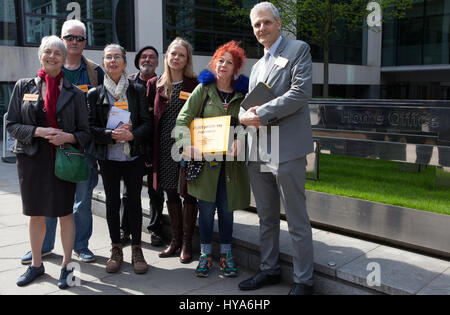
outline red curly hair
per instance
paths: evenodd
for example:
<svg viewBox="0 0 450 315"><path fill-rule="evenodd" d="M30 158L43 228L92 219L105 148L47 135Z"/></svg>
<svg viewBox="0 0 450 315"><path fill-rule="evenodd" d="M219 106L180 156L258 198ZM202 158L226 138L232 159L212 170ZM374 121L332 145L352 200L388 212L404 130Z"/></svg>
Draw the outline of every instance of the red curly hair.
<svg viewBox="0 0 450 315"><path fill-rule="evenodd" d="M244 50L239 45L240 43L235 41L231 41L219 47L215 52L210 63L208 64L211 69L215 74L216 64L221 57L227 52L231 54L233 59L234 67L234 76L241 70L245 63L246 59L246 55Z"/></svg>

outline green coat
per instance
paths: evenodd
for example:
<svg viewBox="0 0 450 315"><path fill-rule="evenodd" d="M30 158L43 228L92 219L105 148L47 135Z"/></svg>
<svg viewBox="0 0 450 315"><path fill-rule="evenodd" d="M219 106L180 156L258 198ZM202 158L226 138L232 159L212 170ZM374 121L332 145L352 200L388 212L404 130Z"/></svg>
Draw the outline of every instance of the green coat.
<svg viewBox="0 0 450 315"><path fill-rule="evenodd" d="M228 202L228 211L249 208L250 200L250 187L248 174L246 165L244 161L224 161L219 163L218 167L211 168L206 161L198 178L192 181L188 181L188 193L200 200L211 202L215 202L218 183L221 168L223 163L225 163L225 173ZM222 101L218 95L215 83L210 83L206 87L200 84L194 90L182 109L177 118L176 125L181 126L189 127L193 119L199 115L203 101L204 90L207 89L208 99L204 111L204 118L230 115L238 120L240 105L245 95L237 91L229 103L228 110L225 110L222 105ZM189 136L185 135L184 142L190 143Z"/></svg>

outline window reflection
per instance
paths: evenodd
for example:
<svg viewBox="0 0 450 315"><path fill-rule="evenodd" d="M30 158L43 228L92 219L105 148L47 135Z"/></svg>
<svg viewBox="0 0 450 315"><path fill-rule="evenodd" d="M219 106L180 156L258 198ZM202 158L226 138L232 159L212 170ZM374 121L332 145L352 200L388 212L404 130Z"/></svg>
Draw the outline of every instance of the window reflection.
<svg viewBox="0 0 450 315"><path fill-rule="evenodd" d="M189 41L193 45L194 53L198 55L212 55L217 47L231 40L237 40L242 42L241 46L245 49L248 57L253 58L260 58L263 53L263 47L259 45L255 38L249 21L242 23L233 23L229 18L225 16L217 1L207 0L200 1L184 0L171 0L166 2L165 7L165 38L164 45L166 50L170 43L175 37L180 36ZM250 1L243 1L242 5L250 7L258 1L252 0Z"/></svg>
<svg viewBox="0 0 450 315"><path fill-rule="evenodd" d="M446 64L450 63L449 53L450 37L450 0L416 0L404 19L400 20L392 20L383 24L383 51L382 66L388 66L416 65L437 64Z"/></svg>
<svg viewBox="0 0 450 315"><path fill-rule="evenodd" d="M2 0L2 5L0 11L0 45L4 45L11 46L17 45L17 36L16 15L16 11L14 0Z"/></svg>
<svg viewBox="0 0 450 315"><path fill-rule="evenodd" d="M78 12L73 7L67 5L75 3L79 5L79 18L85 23L87 30L87 48L102 48L107 44L113 42L118 42L128 50L135 50L134 37L134 1L130 0L84 0L80 1L62 0L24 0L25 30L25 40L26 44L39 44L42 37L53 34L60 35L62 25L70 13ZM113 21L118 21L116 27L113 26Z"/></svg>

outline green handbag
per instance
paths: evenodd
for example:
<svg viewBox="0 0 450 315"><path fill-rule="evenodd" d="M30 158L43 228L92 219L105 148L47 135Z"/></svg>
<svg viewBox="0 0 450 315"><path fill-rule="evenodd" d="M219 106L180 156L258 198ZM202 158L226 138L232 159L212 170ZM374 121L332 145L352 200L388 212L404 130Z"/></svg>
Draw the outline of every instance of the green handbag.
<svg viewBox="0 0 450 315"><path fill-rule="evenodd" d="M89 176L89 171L88 166L85 155L77 149L70 144L65 144L56 148L55 167L55 174L59 179L70 182L75 183L83 182L87 180Z"/></svg>

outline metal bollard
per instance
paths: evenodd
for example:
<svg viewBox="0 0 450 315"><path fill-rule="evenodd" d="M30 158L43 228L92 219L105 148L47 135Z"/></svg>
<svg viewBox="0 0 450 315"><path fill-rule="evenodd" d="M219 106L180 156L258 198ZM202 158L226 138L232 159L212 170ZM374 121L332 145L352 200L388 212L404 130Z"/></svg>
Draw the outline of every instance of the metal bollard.
<svg viewBox="0 0 450 315"><path fill-rule="evenodd" d="M9 163L13 164L16 163L16 158L12 153L14 145L15 139L11 137L11 136L6 130L6 120L7 114L5 114L3 118L3 140L2 145L2 161L5 163Z"/></svg>

